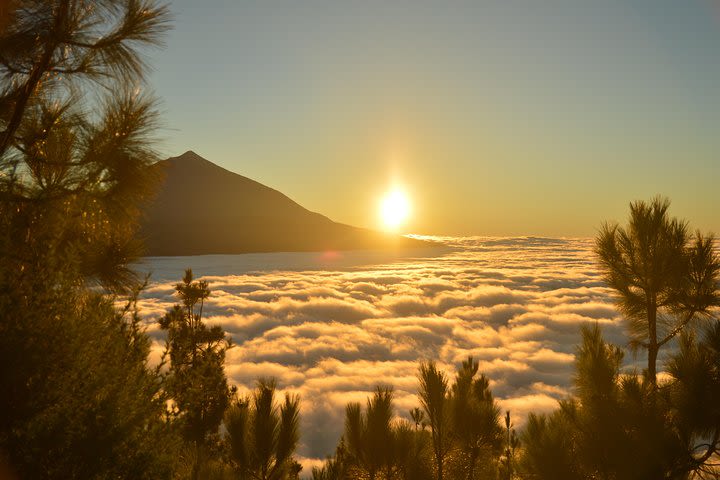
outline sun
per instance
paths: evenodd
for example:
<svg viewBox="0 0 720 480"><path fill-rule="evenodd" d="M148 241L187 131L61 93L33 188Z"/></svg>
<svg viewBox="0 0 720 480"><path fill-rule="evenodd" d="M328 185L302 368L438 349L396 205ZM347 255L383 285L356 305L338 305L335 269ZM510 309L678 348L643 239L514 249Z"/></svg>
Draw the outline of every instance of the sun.
<svg viewBox="0 0 720 480"><path fill-rule="evenodd" d="M408 196L401 190L395 189L388 192L382 199L380 203L380 216L386 229L395 230L404 224L410 215L410 202Z"/></svg>

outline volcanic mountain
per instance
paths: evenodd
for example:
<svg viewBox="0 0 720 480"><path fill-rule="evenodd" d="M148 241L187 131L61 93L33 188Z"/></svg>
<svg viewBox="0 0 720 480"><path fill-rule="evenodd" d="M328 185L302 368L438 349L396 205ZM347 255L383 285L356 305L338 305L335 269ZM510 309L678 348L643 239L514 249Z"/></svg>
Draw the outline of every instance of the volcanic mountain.
<svg viewBox="0 0 720 480"><path fill-rule="evenodd" d="M151 256L169 256L266 252L318 251L426 247L432 245L427 242L355 227L335 222L320 214L309 211L280 192L214 164L189 150L182 155L159 162L152 167L161 170L163 181L158 194L145 208L140 233Z"/></svg>

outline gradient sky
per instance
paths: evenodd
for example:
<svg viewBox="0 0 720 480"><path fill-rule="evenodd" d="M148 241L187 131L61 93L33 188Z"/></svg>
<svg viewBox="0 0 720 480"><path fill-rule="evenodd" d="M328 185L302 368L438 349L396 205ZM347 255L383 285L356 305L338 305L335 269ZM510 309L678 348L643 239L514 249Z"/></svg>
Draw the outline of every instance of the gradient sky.
<svg viewBox="0 0 720 480"><path fill-rule="evenodd" d="M219 165L280 190L304 206L341 222L377 228L377 201L392 183L401 183L412 197L413 217L403 231L428 234L548 235L569 236L593 235L603 219L625 220L628 201L663 194L673 199L673 213L689 220L694 226L720 233L720 3L708 0L598 0L395 1L171 1L175 23L164 50L151 55L153 91L161 98L165 124L162 152L170 157L191 149Z"/></svg>

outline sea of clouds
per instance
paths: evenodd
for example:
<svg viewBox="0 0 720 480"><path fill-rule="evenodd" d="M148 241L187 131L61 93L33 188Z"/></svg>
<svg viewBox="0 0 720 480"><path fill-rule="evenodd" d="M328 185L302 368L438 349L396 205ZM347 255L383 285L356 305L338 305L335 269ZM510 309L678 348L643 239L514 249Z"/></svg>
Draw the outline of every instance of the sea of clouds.
<svg viewBox="0 0 720 480"><path fill-rule="evenodd" d="M226 376L243 391L252 387L256 377L275 377L281 390L301 394L301 445L298 452L307 468L334 451L343 427L345 405L351 401L364 401L378 384L394 386L397 415L407 416L407 410L418 405L416 394L418 361L434 358L450 375L468 355L479 360L480 370L490 378L492 389L502 408L510 410L518 426L530 411L543 412L556 408L557 402L571 391L574 355L582 323L599 322L608 341L624 346L627 342L620 317L612 303L612 292L601 281L592 250L592 239L506 238L433 238L439 247L404 255L372 252L285 253L217 256L147 258L139 268L152 272L152 281L139 302L154 343L154 355L157 359L163 347L163 338L156 321L176 300L174 285L189 266L197 277L208 281L212 292L203 309L207 323L221 325L232 337L236 346L227 352Z"/></svg>

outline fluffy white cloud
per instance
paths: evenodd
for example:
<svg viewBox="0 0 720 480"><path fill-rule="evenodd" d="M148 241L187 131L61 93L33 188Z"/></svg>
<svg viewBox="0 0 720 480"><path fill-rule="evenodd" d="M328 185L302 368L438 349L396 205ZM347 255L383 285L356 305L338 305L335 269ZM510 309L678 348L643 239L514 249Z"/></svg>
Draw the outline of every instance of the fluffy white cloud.
<svg viewBox="0 0 720 480"><path fill-rule="evenodd" d="M407 416L407 410L416 405L417 369L419 360L434 359L452 378L454 369L470 355L477 359L503 409L511 409L515 424L521 425L530 411L548 411L570 392L575 348L582 324L599 322L609 340L621 344L625 341L621 320L612 304L612 292L603 286L593 260L591 240L528 238L443 238L443 247L411 257L370 252L349 252L330 257L319 254L267 254L149 259L147 264L159 279L143 293L141 304L155 342L152 358L159 359L161 334L155 326L157 318L175 302L174 285L188 266L209 282L212 293L205 306L206 322L220 325L233 336L236 346L227 353L227 377L243 391L252 387L257 377L274 376L282 390L302 395L302 434L300 454L307 469L332 452L342 431L345 404L353 400L364 403L377 385L391 385L395 388L397 415Z"/></svg>

